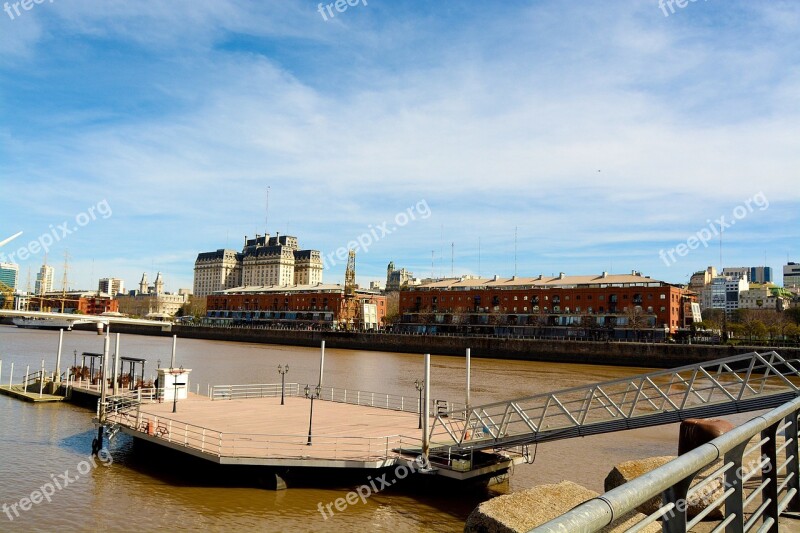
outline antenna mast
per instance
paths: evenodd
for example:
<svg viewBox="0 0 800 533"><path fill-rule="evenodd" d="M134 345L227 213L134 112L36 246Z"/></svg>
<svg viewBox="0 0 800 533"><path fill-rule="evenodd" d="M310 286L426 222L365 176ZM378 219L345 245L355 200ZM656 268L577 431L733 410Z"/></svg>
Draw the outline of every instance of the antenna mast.
<svg viewBox="0 0 800 533"><path fill-rule="evenodd" d="M265 234L268 234L268 226L269 204L269 200L270 186L267 186L266 199L265 221Z"/></svg>
<svg viewBox="0 0 800 533"><path fill-rule="evenodd" d="M516 278L517 272L517 232L518 228L519 227L515 226L514 248L514 275Z"/></svg>
<svg viewBox="0 0 800 533"><path fill-rule="evenodd" d="M69 256L68 251L65 250L64 255L64 266L62 282L62 288L61 309L61 313L64 313L66 295L68 279L68 260Z"/></svg>

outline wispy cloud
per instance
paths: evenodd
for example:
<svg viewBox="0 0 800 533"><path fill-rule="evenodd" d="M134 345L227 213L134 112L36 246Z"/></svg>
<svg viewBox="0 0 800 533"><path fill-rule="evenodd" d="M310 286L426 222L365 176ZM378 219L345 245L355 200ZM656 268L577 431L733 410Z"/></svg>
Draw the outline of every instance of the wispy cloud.
<svg viewBox="0 0 800 533"><path fill-rule="evenodd" d="M360 272L381 277L389 259L429 274L432 249L449 274L449 254L441 242L456 242L456 271L477 270L476 238L482 237L482 272L513 273L513 227L519 227L520 271L599 271L610 261L682 282L643 251L681 235L758 189L774 200L769 216L784 212L796 229L799 175L797 36L787 21L799 17L794 3L710 2L666 19L648 1L634 4L536 2L467 8L460 3L377 2L324 24L311 4L284 2L108 2L78 1L56 3L2 27L0 43L9 47L1 60L0 177L20 184L0 208L33 233L58 213L72 213L101 189L115 208L114 225L70 243L72 255L104 262L108 271L131 257L150 258L183 251L162 269L181 286L189 286L195 252L224 246L239 247L243 235L264 231L264 191L271 185L270 230L297 234L305 246L328 250L361 228L425 197L435 216L379 244L359 264ZM759 263L768 242L772 261L783 261L788 250L796 255L797 229L788 242L772 240L770 226L755 221L731 240L730 259ZM95 283L83 272L75 276L88 287ZM696 256L697 269L714 256ZM342 274L333 268L325 279L339 279Z"/></svg>

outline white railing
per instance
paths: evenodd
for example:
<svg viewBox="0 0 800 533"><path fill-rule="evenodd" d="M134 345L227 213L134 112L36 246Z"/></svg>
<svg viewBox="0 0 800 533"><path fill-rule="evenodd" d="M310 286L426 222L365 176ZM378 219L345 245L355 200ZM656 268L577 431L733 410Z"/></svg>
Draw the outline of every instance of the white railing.
<svg viewBox="0 0 800 533"><path fill-rule="evenodd" d="M635 532L661 520L661 529L666 532L684 533L691 530L714 510L722 517L706 524L703 530L742 532L756 531L777 532L779 516L785 511L800 512L800 465L798 461L798 414L800 398L795 399L744 424L656 469L580 505L560 516L533 529L531 533L582 532L605 531L616 525L615 531ZM658 498L662 504L658 509L634 524L620 524L630 518L630 513L652 498ZM691 520L687 514L687 503L702 508ZM703 480L693 484L695 476L707 469ZM777 437L782 433L786 436L782 444Z"/></svg>
<svg viewBox="0 0 800 533"><path fill-rule="evenodd" d="M420 398L392 394L332 387L321 387L319 399L325 401L414 413L420 413ZM272 384L216 385L211 387L209 395L212 400L226 400L271 397L281 397L281 383ZM460 410L463 419L464 404L438 399L431 399L431 413L436 414L452 413ZM297 383L285 383L285 397L305 397L304 387Z"/></svg>
<svg viewBox="0 0 800 533"><path fill-rule="evenodd" d="M254 384L232 385L216 385L211 387L209 395L212 400L226 400L256 398L271 397L280 397L282 385L278 384ZM286 383L284 392L286 397L301 396L299 383Z"/></svg>
<svg viewBox="0 0 800 533"><path fill-rule="evenodd" d="M282 434L226 433L197 425L176 421L169 418L141 410L141 405L130 399L115 397L113 401L109 401L105 422L130 428L154 438L177 444L219 457L282 459L322 459L367 461L399 459L402 449L419 449L420 438L400 435L372 437L312 435L312 446L308 446L308 434Z"/></svg>

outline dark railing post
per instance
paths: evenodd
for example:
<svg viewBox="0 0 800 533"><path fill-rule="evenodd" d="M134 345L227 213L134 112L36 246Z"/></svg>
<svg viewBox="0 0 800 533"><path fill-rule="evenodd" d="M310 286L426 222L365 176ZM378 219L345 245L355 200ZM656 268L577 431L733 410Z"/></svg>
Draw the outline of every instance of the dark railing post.
<svg viewBox="0 0 800 533"><path fill-rule="evenodd" d="M725 533L738 533L743 531L744 525L743 507L744 499L743 483L742 478L744 474L742 468L744 450L746 449L748 442L744 441L727 452L724 456L724 464L733 463L732 467L725 471L724 476L724 489L733 488L734 492L725 500L725 518L733 517L726 527Z"/></svg>
<svg viewBox="0 0 800 533"><path fill-rule="evenodd" d="M793 512L800 512L800 461L798 458L798 412L794 411L786 417L785 421L789 424L785 430L786 438L788 442L786 449L786 455L788 459L785 476L789 479L787 486L789 490L795 489L797 491L788 504L786 510Z"/></svg>
<svg viewBox="0 0 800 533"><path fill-rule="evenodd" d="M762 461L765 457L769 461L762 467L762 480L769 480L762 493L762 502L768 502L764 512L763 519L770 517L774 521L772 525L767 531L770 533L778 533L778 520L779 516L778 495L778 481L776 443L777 429L780 421L764 429L761 433L762 439L768 439L761 447Z"/></svg>
<svg viewBox="0 0 800 533"><path fill-rule="evenodd" d="M686 497L692 481L696 474L694 473L669 488L662 493L662 499L663 505L671 503L675 504L675 507L664 515L662 525L663 533L686 533L687 515L687 511L688 503Z"/></svg>

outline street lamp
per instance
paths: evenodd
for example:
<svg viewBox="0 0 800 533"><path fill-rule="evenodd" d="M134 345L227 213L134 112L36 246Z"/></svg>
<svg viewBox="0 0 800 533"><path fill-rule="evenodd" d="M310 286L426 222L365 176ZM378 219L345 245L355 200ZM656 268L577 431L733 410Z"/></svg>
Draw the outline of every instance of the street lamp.
<svg viewBox="0 0 800 533"><path fill-rule="evenodd" d="M305 397L310 399L311 401L310 409L309 426L307 445L311 446L312 430L313 408L314 399L319 398L322 386L318 385L314 388L313 393L308 384L304 389Z"/></svg>
<svg viewBox="0 0 800 533"><path fill-rule="evenodd" d="M186 383L177 383L177 376L182 375L184 371L182 364L178 369L170 368L170 374L174 376L173 379L174 391L173 404L173 408L172 412L176 413L177 400L177 396L178 386L182 386Z"/></svg>
<svg viewBox="0 0 800 533"><path fill-rule="evenodd" d="M419 394L419 402L418 406L419 416L419 424L418 429L422 429L422 394L424 387L424 380L417 379L414 383L415 387Z"/></svg>
<svg viewBox="0 0 800 533"><path fill-rule="evenodd" d="M287 363L284 368L279 363L278 367L278 371L281 376L281 405L284 405L285 377L285 374L288 373L289 367Z"/></svg>

